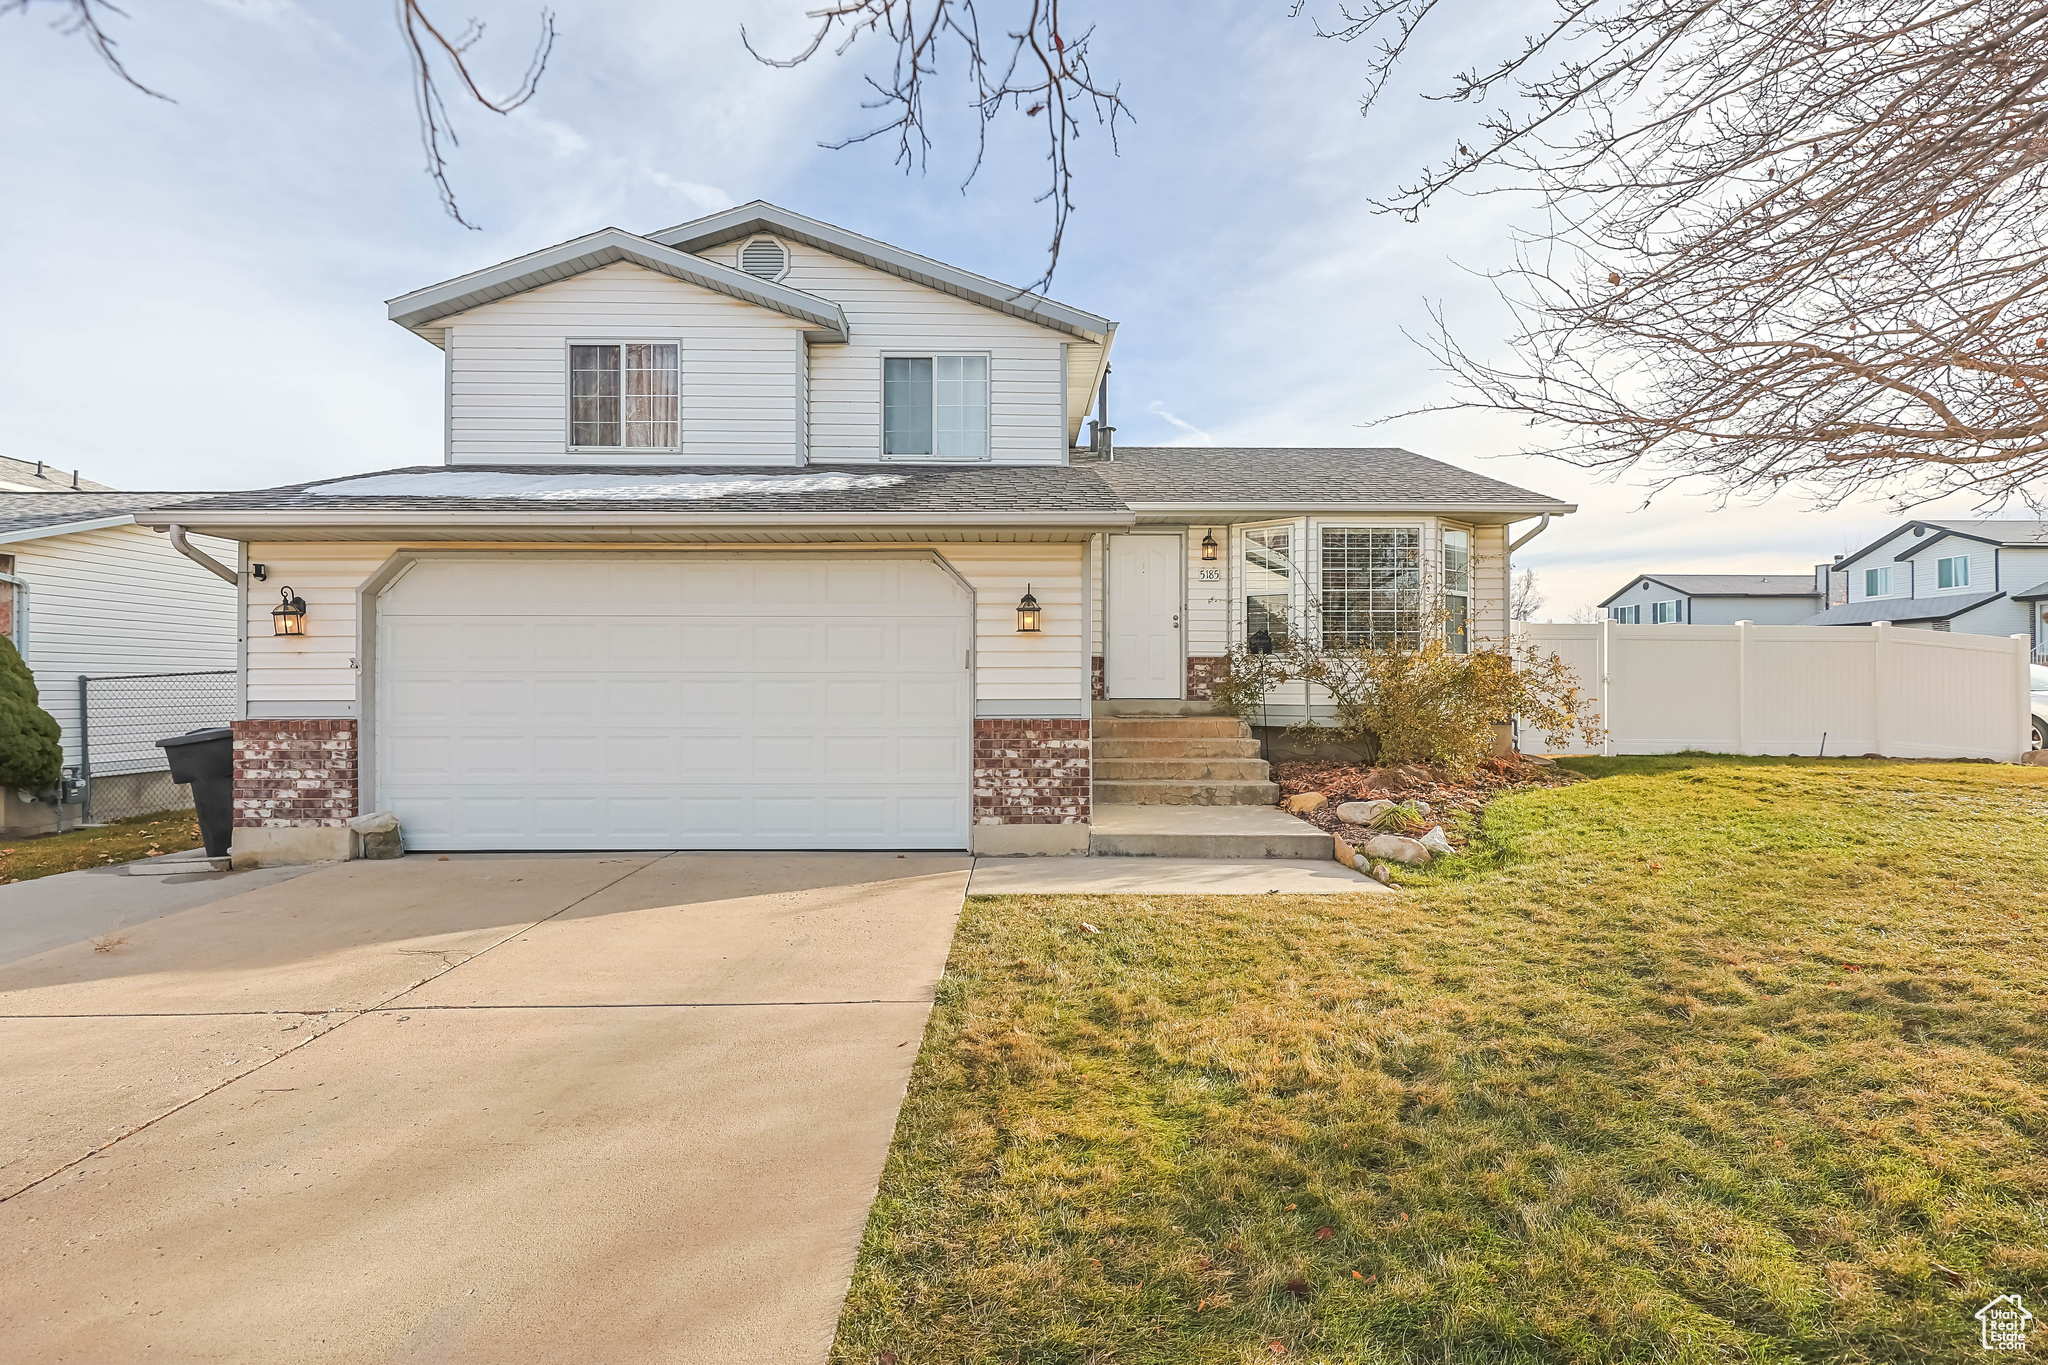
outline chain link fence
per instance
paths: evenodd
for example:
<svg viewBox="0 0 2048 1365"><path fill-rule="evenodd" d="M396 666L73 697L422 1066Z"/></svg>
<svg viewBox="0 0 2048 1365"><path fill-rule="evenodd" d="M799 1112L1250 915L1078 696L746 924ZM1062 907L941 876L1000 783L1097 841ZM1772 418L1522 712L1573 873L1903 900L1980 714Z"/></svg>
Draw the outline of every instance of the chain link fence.
<svg viewBox="0 0 2048 1365"><path fill-rule="evenodd" d="M192 808L191 789L170 780L165 753L154 742L201 728L224 727L239 714L236 674L234 670L78 677L78 772L83 785L82 820L90 824Z"/></svg>

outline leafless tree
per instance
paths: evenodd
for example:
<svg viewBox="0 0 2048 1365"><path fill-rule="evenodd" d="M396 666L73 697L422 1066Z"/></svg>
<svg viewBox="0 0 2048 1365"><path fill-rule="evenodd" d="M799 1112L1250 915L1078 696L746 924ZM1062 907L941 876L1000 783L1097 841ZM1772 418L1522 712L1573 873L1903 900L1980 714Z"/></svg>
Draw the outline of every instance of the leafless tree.
<svg viewBox="0 0 2048 1365"><path fill-rule="evenodd" d="M463 216L450 182L443 146L459 146L436 69L444 64L463 92L479 106L494 113L508 114L534 96L551 52L555 36L553 13L542 9L540 37L524 77L512 93L496 100L484 93L469 65L471 51L484 35L485 25L473 18L451 34L435 24L421 0L396 0L397 23L407 50L420 135L426 155L426 170L448 215L467 227L476 227ZM168 101L171 97L141 82L115 53L117 43L104 26L103 16L125 17L125 12L108 0L0 0L0 15L57 11L53 26L63 34L84 38L116 76L139 92Z"/></svg>
<svg viewBox="0 0 2048 1365"><path fill-rule="evenodd" d="M1496 281L1519 316L1510 361L1466 349L1438 319L1429 344L1461 388L1454 404L1513 412L1566 433L1559 455L1587 467L1650 472L1654 486L1697 475L1736 495L1799 486L1830 502L1878 486L1904 499L1969 488L1990 502L2028 493L2048 469L2048 210L2048 5L1977 0L1557 0L1536 31L1499 60L1455 75L1436 97L1487 106L1456 150L1381 205L1412 220L1451 192L1534 191L1543 210ZM1438 0L1363 0L1318 28L1339 41L1374 40L1364 105L1371 112L1424 28L1457 8Z"/></svg>
<svg viewBox="0 0 2048 1365"><path fill-rule="evenodd" d="M1510 620L1519 622L1532 620L1534 615L1543 605L1546 599L1538 587L1536 573L1533 568L1525 567L1515 573L1511 583L1510 596Z"/></svg>
<svg viewBox="0 0 2048 1365"><path fill-rule="evenodd" d="M1050 204L1052 226L1046 271L1024 291L1044 289L1057 267L1068 220L1075 208L1072 148L1089 119L1106 130L1115 150L1118 118L1130 118L1118 85L1097 79L1088 59L1093 25L1064 29L1059 0L990 0L1004 14L985 35L978 0L837 0L809 13L817 25L807 45L788 58L763 55L741 29L749 51L760 61L776 67L794 67L809 61L834 40L832 54L841 57L866 34L894 49L888 76L866 78L876 97L863 107L886 111L883 120L864 133L824 145L836 149L888 136L897 142L896 162L907 171L926 167L934 127L926 104L927 84L937 73L944 49L952 47L972 78L977 119L976 155L961 188L970 185L984 162L989 127L1007 111L1032 119L1043 117L1049 184L1035 202Z"/></svg>

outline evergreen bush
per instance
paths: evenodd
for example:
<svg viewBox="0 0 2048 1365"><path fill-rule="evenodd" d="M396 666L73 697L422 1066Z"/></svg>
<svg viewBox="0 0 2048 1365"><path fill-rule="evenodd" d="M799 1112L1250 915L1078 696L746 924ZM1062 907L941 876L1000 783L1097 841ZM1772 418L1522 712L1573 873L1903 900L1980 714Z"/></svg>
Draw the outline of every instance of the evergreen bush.
<svg viewBox="0 0 2048 1365"><path fill-rule="evenodd" d="M0 634L0 787L14 787L36 792L56 784L62 769L61 729L58 722L40 707L36 681L11 640Z"/></svg>

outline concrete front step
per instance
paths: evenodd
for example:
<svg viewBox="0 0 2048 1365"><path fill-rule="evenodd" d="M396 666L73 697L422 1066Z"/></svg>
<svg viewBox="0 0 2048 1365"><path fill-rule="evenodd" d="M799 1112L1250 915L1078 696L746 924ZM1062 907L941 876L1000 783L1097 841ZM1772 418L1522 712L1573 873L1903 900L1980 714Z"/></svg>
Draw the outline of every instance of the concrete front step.
<svg viewBox="0 0 2048 1365"><path fill-rule="evenodd" d="M1261 745L1256 738L1181 738L1151 739L1097 738L1092 742L1095 760L1188 758L1193 759L1257 759Z"/></svg>
<svg viewBox="0 0 2048 1365"><path fill-rule="evenodd" d="M1207 716L1224 714L1215 703L1208 701L1187 701L1175 699L1112 699L1093 701L1092 714L1097 717L1128 715L1184 716Z"/></svg>
<svg viewBox="0 0 2048 1365"><path fill-rule="evenodd" d="M1093 855L1195 858L1273 858L1334 860L1332 836L1271 806L1208 806L1096 805L1092 819L1089 850Z"/></svg>
<svg viewBox="0 0 2048 1365"><path fill-rule="evenodd" d="M1251 733L1243 721L1231 716L1130 717L1095 717L1092 724L1092 734L1097 739L1249 738Z"/></svg>
<svg viewBox="0 0 2048 1365"><path fill-rule="evenodd" d="M1157 780L1147 781L1098 781L1094 787L1094 805L1211 806L1272 806L1279 800L1278 784L1260 781L1221 781L1205 782Z"/></svg>
<svg viewBox="0 0 2048 1365"><path fill-rule="evenodd" d="M1093 765L1096 782L1132 782L1155 781L1186 782L1244 782L1267 783L1271 765L1257 758L1145 757L1104 758L1098 754Z"/></svg>

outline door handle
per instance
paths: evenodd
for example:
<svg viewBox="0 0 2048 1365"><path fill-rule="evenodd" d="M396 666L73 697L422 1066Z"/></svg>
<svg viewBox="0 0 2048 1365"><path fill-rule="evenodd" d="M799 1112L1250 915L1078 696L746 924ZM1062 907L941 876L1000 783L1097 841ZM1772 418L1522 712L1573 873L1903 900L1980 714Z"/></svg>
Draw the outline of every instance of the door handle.
<svg viewBox="0 0 2048 1365"><path fill-rule="evenodd" d="M1180 617L1177 613L1172 616L1172 623L1177 630L1180 624Z"/></svg>

